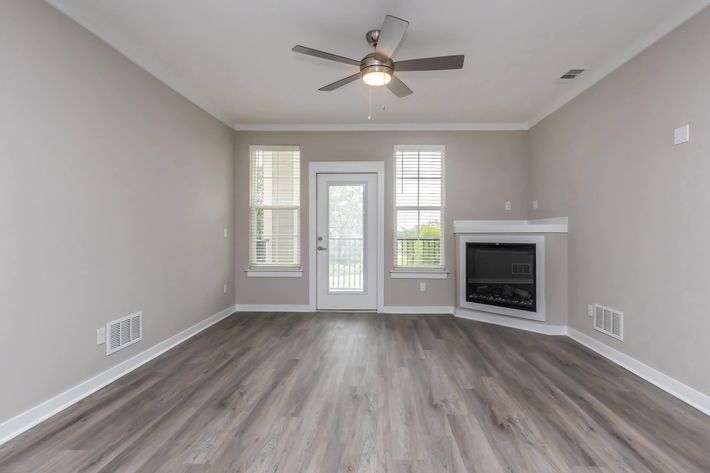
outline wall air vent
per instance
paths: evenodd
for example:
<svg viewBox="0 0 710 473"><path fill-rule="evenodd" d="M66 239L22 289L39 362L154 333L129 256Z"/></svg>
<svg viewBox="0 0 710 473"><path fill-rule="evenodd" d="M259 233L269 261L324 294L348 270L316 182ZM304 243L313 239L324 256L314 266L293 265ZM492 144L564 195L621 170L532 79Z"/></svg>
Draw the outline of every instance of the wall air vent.
<svg viewBox="0 0 710 473"><path fill-rule="evenodd" d="M570 69L569 71L564 74L559 78L567 80L570 79L574 79L584 72L584 69Z"/></svg>
<svg viewBox="0 0 710 473"><path fill-rule="evenodd" d="M129 346L142 340L142 311L107 323L106 326L107 341L106 346L106 354L109 355Z"/></svg>
<svg viewBox="0 0 710 473"><path fill-rule="evenodd" d="M595 329L612 337L623 341L623 313L619 311L596 304L594 306L594 327Z"/></svg>

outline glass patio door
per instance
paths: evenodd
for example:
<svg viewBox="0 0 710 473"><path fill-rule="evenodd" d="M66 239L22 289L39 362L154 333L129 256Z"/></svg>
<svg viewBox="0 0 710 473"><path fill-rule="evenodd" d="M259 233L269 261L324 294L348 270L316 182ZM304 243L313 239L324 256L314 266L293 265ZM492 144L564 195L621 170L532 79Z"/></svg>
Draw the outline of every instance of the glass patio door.
<svg viewBox="0 0 710 473"><path fill-rule="evenodd" d="M377 180L375 174L318 174L317 179L317 309L336 310L375 310L377 306L376 239Z"/></svg>

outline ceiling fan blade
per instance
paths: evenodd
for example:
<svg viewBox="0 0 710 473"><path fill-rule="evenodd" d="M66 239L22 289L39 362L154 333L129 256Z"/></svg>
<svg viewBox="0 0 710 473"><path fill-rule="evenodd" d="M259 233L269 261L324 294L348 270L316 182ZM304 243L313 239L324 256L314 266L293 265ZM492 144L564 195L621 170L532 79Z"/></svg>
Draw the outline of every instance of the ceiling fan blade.
<svg viewBox="0 0 710 473"><path fill-rule="evenodd" d="M357 80L362 76L359 72L352 75L332 83L320 88L319 91L331 91Z"/></svg>
<svg viewBox="0 0 710 473"><path fill-rule="evenodd" d="M409 25L408 21L390 15L386 15L377 40L377 44L375 54L380 57L390 59L401 41Z"/></svg>
<svg viewBox="0 0 710 473"><path fill-rule="evenodd" d="M396 96L400 98L413 94L413 91L407 86L401 80L393 75L391 81L387 85L390 91L392 91Z"/></svg>
<svg viewBox="0 0 710 473"><path fill-rule="evenodd" d="M324 59L329 60L335 61L352 65L360 66L360 61L318 50L299 45L292 47L292 51L295 52Z"/></svg>
<svg viewBox="0 0 710 473"><path fill-rule="evenodd" d="M450 56L443 56L408 60L398 61L394 63L395 69L397 71L427 71L442 70L463 69L464 55L452 55Z"/></svg>

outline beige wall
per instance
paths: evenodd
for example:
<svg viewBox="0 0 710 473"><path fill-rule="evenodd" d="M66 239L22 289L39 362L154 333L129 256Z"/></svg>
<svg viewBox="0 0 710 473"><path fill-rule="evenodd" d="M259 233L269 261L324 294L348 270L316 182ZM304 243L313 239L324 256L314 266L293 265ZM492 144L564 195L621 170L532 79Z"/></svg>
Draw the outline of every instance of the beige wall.
<svg viewBox="0 0 710 473"><path fill-rule="evenodd" d="M232 165L233 132L184 99L41 0L3 0L0 5L0 245L0 422L37 404L233 304L233 243L222 236L223 227L232 227L233 172ZM96 342L96 329L108 321L138 310L144 311L145 340L108 358ZM222 294L223 282L229 282L229 294Z"/></svg>
<svg viewBox="0 0 710 473"><path fill-rule="evenodd" d="M384 161L386 165L385 220L385 306L452 306L455 302L455 253L452 223L455 219L525 218L528 193L528 140L526 132L244 132L237 132L235 153L236 241L243 242L236 248L236 299L239 304L308 304L308 294L308 165L308 161L371 160ZM393 147L398 144L442 144L446 146L445 170L446 174L446 206L445 223L446 267L451 273L447 280L427 280L427 292L419 292L419 280L390 279L389 272L392 268L393 234L393 198L392 189ZM267 145L297 145L301 146L302 204L302 259L305 272L303 278L276 279L248 278L243 270L248 267L248 223L249 199L249 145ZM512 201L512 211L505 211L505 201Z"/></svg>
<svg viewBox="0 0 710 473"><path fill-rule="evenodd" d="M710 306L707 299L710 286L710 118L710 10L704 11L531 130L531 197L541 202L533 217L570 216L569 251L569 325L705 393L710 393L710 373L704 365L710 358ZM592 330L592 320L586 314L587 304L596 302L625 311L625 342L620 342ZM691 126L691 143L673 146L673 128L687 124Z"/></svg>

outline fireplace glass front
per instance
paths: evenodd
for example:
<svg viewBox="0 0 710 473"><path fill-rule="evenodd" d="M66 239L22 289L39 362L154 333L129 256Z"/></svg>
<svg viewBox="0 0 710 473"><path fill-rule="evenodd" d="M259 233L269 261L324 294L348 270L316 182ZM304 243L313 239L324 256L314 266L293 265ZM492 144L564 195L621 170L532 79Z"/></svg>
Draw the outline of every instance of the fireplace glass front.
<svg viewBox="0 0 710 473"><path fill-rule="evenodd" d="M468 242L466 246L466 301L474 303L483 304L536 312L536 244L500 243L484 243Z"/></svg>

